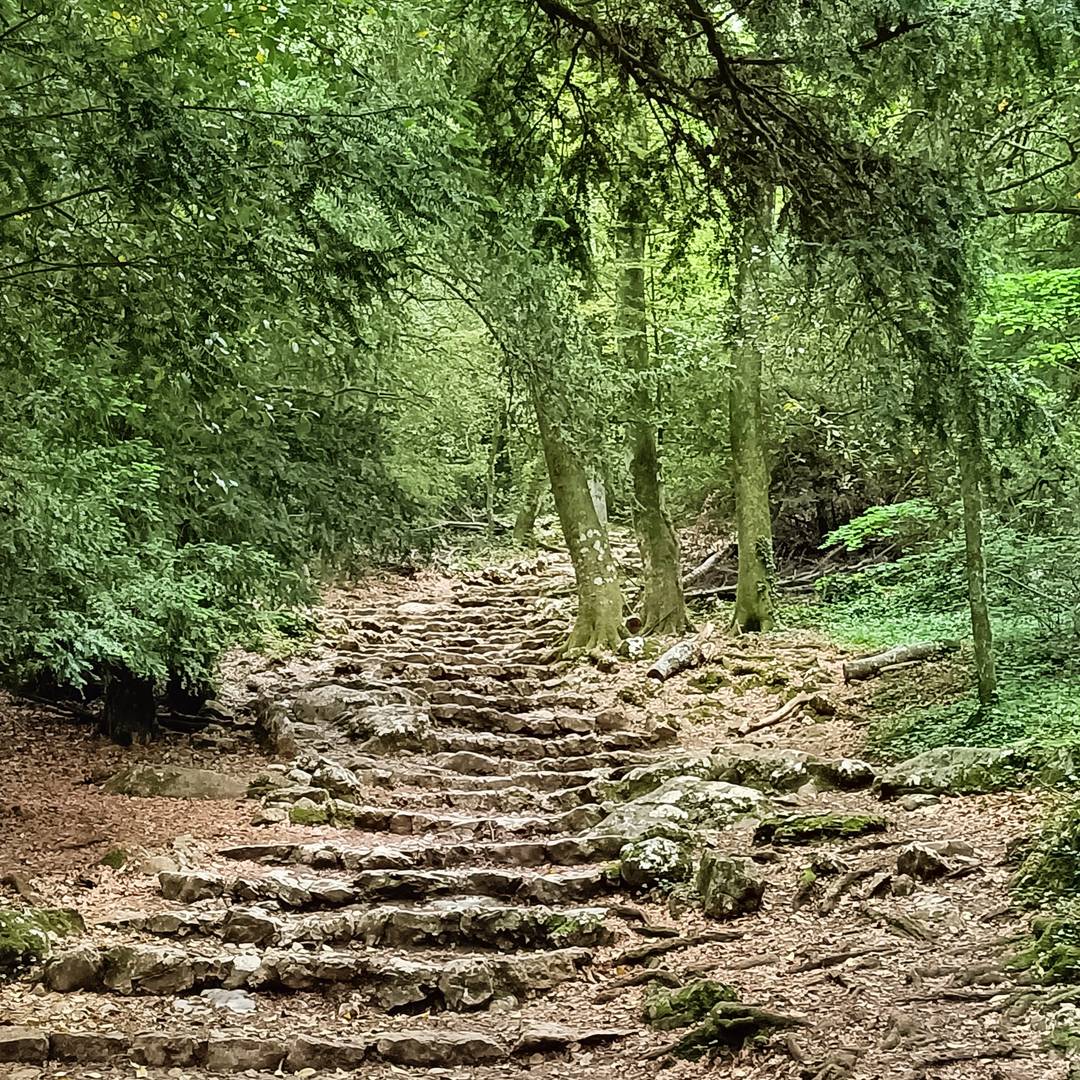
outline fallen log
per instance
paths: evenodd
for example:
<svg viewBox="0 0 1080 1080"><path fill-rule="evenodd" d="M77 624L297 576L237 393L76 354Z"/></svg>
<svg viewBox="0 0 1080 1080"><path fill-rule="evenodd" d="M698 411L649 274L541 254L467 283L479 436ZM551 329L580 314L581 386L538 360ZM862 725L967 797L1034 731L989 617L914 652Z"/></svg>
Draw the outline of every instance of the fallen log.
<svg viewBox="0 0 1080 1080"><path fill-rule="evenodd" d="M801 693L790 700L783 706L762 720L752 724L742 726L739 730L739 735L746 735L766 728L783 721L796 713L804 706L810 703L817 695L809 693Z"/></svg>
<svg viewBox="0 0 1080 1080"><path fill-rule="evenodd" d="M692 569L684 575L682 582L684 589L705 577L721 559L722 553L719 549L709 554L699 565Z"/></svg>
<svg viewBox="0 0 1080 1080"><path fill-rule="evenodd" d="M705 662L704 644L712 634L714 629L713 624L708 624L694 637L678 642L659 657L650 667L646 673L647 677L662 683L675 674L698 666Z"/></svg>
<svg viewBox="0 0 1080 1080"><path fill-rule="evenodd" d="M876 676L886 669L928 659L946 652L956 651L959 647L959 642L951 640L941 640L915 643L899 646L877 653L857 658L843 664L843 675L845 682L860 681Z"/></svg>

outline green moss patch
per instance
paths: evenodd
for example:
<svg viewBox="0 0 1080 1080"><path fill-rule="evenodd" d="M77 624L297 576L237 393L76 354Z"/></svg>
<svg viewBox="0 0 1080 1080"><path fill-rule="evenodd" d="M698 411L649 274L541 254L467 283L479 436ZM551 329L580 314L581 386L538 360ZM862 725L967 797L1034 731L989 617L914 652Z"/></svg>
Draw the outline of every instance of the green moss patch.
<svg viewBox="0 0 1080 1080"><path fill-rule="evenodd" d="M713 980L699 979L673 990L654 984L646 996L645 1009L645 1021L658 1030L668 1030L688 1026L704 1019L716 1005L722 1002L733 1002L737 1000L737 992L730 986Z"/></svg>
<svg viewBox="0 0 1080 1080"><path fill-rule="evenodd" d="M85 926L77 912L69 909L22 909L0 908L0 977L10 977L30 965L46 958L50 954L52 942L56 939L84 932Z"/></svg>
<svg viewBox="0 0 1080 1080"><path fill-rule="evenodd" d="M794 814L774 816L764 819L755 830L754 842L758 844L803 844L820 840L848 838L866 834L883 832L887 827L886 819L878 814L855 814L847 815L831 813L819 814Z"/></svg>

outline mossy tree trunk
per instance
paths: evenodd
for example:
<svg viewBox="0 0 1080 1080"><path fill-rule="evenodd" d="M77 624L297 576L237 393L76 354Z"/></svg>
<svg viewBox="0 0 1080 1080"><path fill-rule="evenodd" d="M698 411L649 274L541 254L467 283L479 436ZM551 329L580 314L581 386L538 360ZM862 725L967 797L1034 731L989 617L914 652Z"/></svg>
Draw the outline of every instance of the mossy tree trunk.
<svg viewBox="0 0 1080 1080"><path fill-rule="evenodd" d="M768 252L771 230L771 206L763 202L758 219L745 223L736 276L735 311L732 323L732 371L729 395L729 423L738 544L738 577L733 622L743 632L770 630L774 625L774 567L769 488L770 480L765 451L761 401L762 353L748 329L761 307L760 298L769 269Z"/></svg>
<svg viewBox="0 0 1080 1080"><path fill-rule="evenodd" d="M574 626L564 649L565 654L571 656L616 649L621 639L623 601L615 562L611 552L607 534L598 517L585 467L561 431L542 390L536 387L533 397L548 474L557 512L575 571L578 600L578 608Z"/></svg>
<svg viewBox="0 0 1080 1080"><path fill-rule="evenodd" d="M959 470L965 537L965 566L972 630L979 703L985 707L992 703L996 695L996 676L992 629L987 598L985 561L983 547L983 500L982 485L984 460L979 419L974 405L961 403L954 441Z"/></svg>
<svg viewBox="0 0 1080 1080"><path fill-rule="evenodd" d="M155 680L136 675L122 665L113 665L105 676L103 706L100 723L100 733L120 745L145 744L156 738L159 732L156 716Z"/></svg>
<svg viewBox="0 0 1080 1080"><path fill-rule="evenodd" d="M620 356L627 368L636 373L632 420L629 425L630 467L634 495L633 520L643 566L644 584L640 616L645 633L679 633L687 627L688 620L681 581L679 542L666 507L660 473L656 428L653 418L655 371L649 350L644 265L646 251L647 219L642 193L631 191L621 204L616 238L621 265L617 305Z"/></svg>

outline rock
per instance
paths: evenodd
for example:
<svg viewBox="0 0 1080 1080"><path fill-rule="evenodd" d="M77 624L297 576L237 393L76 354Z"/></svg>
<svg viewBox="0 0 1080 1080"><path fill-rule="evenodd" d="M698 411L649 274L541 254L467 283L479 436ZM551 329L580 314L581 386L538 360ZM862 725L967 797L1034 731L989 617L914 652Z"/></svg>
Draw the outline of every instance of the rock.
<svg viewBox="0 0 1080 1080"><path fill-rule="evenodd" d="M118 1033L82 1032L53 1032L49 1038L49 1058L88 1064L106 1062L113 1058L127 1053L131 1043L128 1037Z"/></svg>
<svg viewBox="0 0 1080 1080"><path fill-rule="evenodd" d="M909 794L899 798L898 803L903 810L911 812L916 811L938 805L942 802L938 795L924 794Z"/></svg>
<svg viewBox="0 0 1080 1080"><path fill-rule="evenodd" d="M622 848L619 855L620 875L623 882L632 888L668 888L691 877L693 873L691 853L688 845L663 837L652 837L642 840L633 841Z"/></svg>
<svg viewBox="0 0 1080 1080"><path fill-rule="evenodd" d="M287 812L287 820L293 824L308 825L322 825L330 823L332 815L332 807L328 804L318 804L309 797L301 797L289 806Z"/></svg>
<svg viewBox="0 0 1080 1080"><path fill-rule="evenodd" d="M200 997L214 1007L238 1014L247 1014L256 1011L256 999L250 994L242 990L208 989L201 992Z"/></svg>
<svg viewBox="0 0 1080 1080"><path fill-rule="evenodd" d="M380 755L402 752L430 752L436 748L437 742L431 730L430 716L417 705L389 704L364 709L351 715L344 725L350 736L359 741L358 749L364 753Z"/></svg>
<svg viewBox="0 0 1080 1080"><path fill-rule="evenodd" d="M947 746L927 751L890 768L880 775L874 787L883 799L910 793L939 794L975 794L1002 791L1022 785L1031 765L1030 757L1016 747L981 747Z"/></svg>
<svg viewBox="0 0 1080 1080"><path fill-rule="evenodd" d="M911 843L900 849L897 855L896 868L898 874L907 876L918 881L931 881L946 875L952 868L944 855L926 843Z"/></svg>
<svg viewBox="0 0 1080 1080"><path fill-rule="evenodd" d="M259 908L230 907L221 925L221 935L224 942L235 944L267 944L275 939L279 931L279 923L265 911Z"/></svg>
<svg viewBox="0 0 1080 1080"><path fill-rule="evenodd" d="M826 839L841 839L885 831L887 824L886 819L876 814L803 813L792 813L768 818L761 821L755 830L754 844L801 844Z"/></svg>
<svg viewBox="0 0 1080 1080"><path fill-rule="evenodd" d="M234 800L244 798L247 790L247 780L209 770L170 765L155 765L142 763L130 766L113 775L104 785L104 790L111 794L141 797L159 797L216 800Z"/></svg>
<svg viewBox="0 0 1080 1080"><path fill-rule="evenodd" d="M280 701L261 700L256 706L256 721L255 734L257 742L264 751L274 756L290 760L300 752L298 727L291 721L288 703Z"/></svg>
<svg viewBox="0 0 1080 1080"><path fill-rule="evenodd" d="M665 828L678 832L697 827L721 828L745 816L767 813L768 803L760 791L723 782L703 780L695 776L680 775L667 780L658 788L618 807L595 827L596 833L622 836L628 841L655 835L665 835Z"/></svg>
<svg viewBox="0 0 1080 1080"><path fill-rule="evenodd" d="M707 755L693 755L667 759L659 763L636 767L629 770L620 779L601 779L591 784L591 789L600 800L624 802L638 798L655 790L672 778L682 776L714 779L715 761Z"/></svg>
<svg viewBox="0 0 1080 1080"><path fill-rule="evenodd" d="M500 1043L481 1033L426 1031L406 1031L383 1035L377 1038L374 1048L376 1056L384 1061L399 1065L432 1068L500 1061L507 1057L507 1051Z"/></svg>
<svg viewBox="0 0 1080 1080"><path fill-rule="evenodd" d="M435 760L441 768L466 775L498 775L506 765L492 757L468 751L462 751L456 753L444 755L438 755Z"/></svg>
<svg viewBox="0 0 1080 1080"><path fill-rule="evenodd" d="M749 861L729 856L714 850L707 850L702 856L697 872L696 886L704 914L712 918L727 919L754 912L760 908L765 885L765 881Z"/></svg>
<svg viewBox="0 0 1080 1080"><path fill-rule="evenodd" d="M669 1030L700 1022L719 1002L733 1002L737 1000L737 994L731 986L713 980L699 979L674 989L662 987L655 983L647 994L645 1004L645 1020L651 1026L660 1030Z"/></svg>
<svg viewBox="0 0 1080 1080"><path fill-rule="evenodd" d="M250 1069L276 1071L286 1057L287 1049L284 1043L275 1039L240 1036L211 1035L207 1041L205 1066L209 1071L236 1072Z"/></svg>
<svg viewBox="0 0 1080 1080"><path fill-rule="evenodd" d="M897 875L892 877L891 886L891 894L898 897L907 897L914 893L916 886L914 879L906 875Z"/></svg>
<svg viewBox="0 0 1080 1080"><path fill-rule="evenodd" d="M159 1068L185 1067L198 1064L203 1055L205 1043L194 1036L182 1034L168 1034L151 1032L135 1035L132 1041L131 1054L133 1060L138 1064Z"/></svg>
<svg viewBox="0 0 1080 1080"><path fill-rule="evenodd" d="M310 782L313 786L320 787L330 792L331 796L346 798L354 798L362 786L359 779L355 773L341 765L328 759L323 759L312 775Z"/></svg>
<svg viewBox="0 0 1080 1080"><path fill-rule="evenodd" d="M88 945L73 949L59 956L48 964L44 973L44 983L51 991L64 993L95 988L100 983L103 964L102 954L97 948Z"/></svg>
<svg viewBox="0 0 1080 1080"><path fill-rule="evenodd" d="M156 876L162 873L178 873L179 865L172 857L161 855L145 858L139 863L138 873L149 876Z"/></svg>
<svg viewBox="0 0 1080 1080"><path fill-rule="evenodd" d="M279 806L266 806L261 808L252 816L251 823L254 825L272 825L286 823L289 819L289 812L285 807Z"/></svg>
<svg viewBox="0 0 1080 1080"><path fill-rule="evenodd" d="M138 992L164 994L178 994L192 989L196 983L196 966L198 962L199 976L204 978L209 964L194 959L183 950L166 946L116 946L102 951L101 981L106 988L122 993Z"/></svg>
<svg viewBox="0 0 1080 1080"><path fill-rule="evenodd" d="M358 1069L364 1062L368 1048L366 1044L347 1040L333 1039L321 1036L300 1035L294 1039L289 1049L285 1065L290 1072L299 1072L305 1069L332 1072L338 1070L349 1070Z"/></svg>
<svg viewBox="0 0 1080 1080"><path fill-rule="evenodd" d="M225 882L221 875L204 872L164 872L159 875L160 892L165 899L178 901L187 904L222 896L225 890Z"/></svg>
<svg viewBox="0 0 1080 1080"><path fill-rule="evenodd" d="M633 1034L631 1029L584 1029L571 1027L555 1023L531 1022L523 1027L520 1035L511 1052L515 1055L559 1051L574 1046L594 1045L615 1041Z"/></svg>
<svg viewBox="0 0 1080 1080"><path fill-rule="evenodd" d="M49 1050L49 1039L45 1033L36 1029L16 1026L0 1027L0 1062L43 1065L47 1059Z"/></svg>
<svg viewBox="0 0 1080 1080"><path fill-rule="evenodd" d="M59 939L83 932L85 928L82 918L74 910L55 908L0 908L0 976L13 976L31 964L40 962L50 954L53 944Z"/></svg>
<svg viewBox="0 0 1080 1080"><path fill-rule="evenodd" d="M330 684L299 692L293 697L291 705L292 712L296 719L303 723L314 724L326 724L335 722L344 717L354 710L370 706L375 700L371 691L356 689L334 684Z"/></svg>

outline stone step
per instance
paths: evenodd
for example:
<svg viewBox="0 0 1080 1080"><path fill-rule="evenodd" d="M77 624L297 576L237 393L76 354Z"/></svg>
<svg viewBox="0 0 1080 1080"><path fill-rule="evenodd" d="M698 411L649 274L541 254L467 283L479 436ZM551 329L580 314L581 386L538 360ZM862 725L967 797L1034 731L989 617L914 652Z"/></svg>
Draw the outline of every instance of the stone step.
<svg viewBox="0 0 1080 1080"><path fill-rule="evenodd" d="M389 1011L436 1009L463 1011L487 1006L498 997L512 995L520 999L576 978L578 969L592 960L586 949L570 948L512 956L464 954L451 959L386 957L344 950L325 950L315 953L294 950L232 951L193 950L171 945L128 944L104 948L85 944L58 955L44 967L44 984L53 992L95 991L128 994L182 995L215 988L273 992L303 991L345 987L366 993L372 1006Z"/></svg>
<svg viewBox="0 0 1080 1080"><path fill-rule="evenodd" d="M429 706L428 713L433 720L457 724L474 731L506 733L544 739L561 734L586 734L595 730L596 722L594 718L571 712L555 712L545 709L525 710L506 712L493 708L445 704L434 704Z"/></svg>
<svg viewBox="0 0 1080 1080"><path fill-rule="evenodd" d="M585 787L594 780L608 775L609 770L590 770L576 773L557 771L523 771L506 775L457 771L448 768L434 768L421 772L394 772L392 786L396 789L404 787L441 790L452 789L462 792L475 791L496 791L508 788L526 788L534 792L553 793ZM506 760L488 759L497 769L506 767Z"/></svg>
<svg viewBox="0 0 1080 1080"><path fill-rule="evenodd" d="M193 1068L215 1075L235 1073L333 1073L367 1072L374 1063L430 1069L498 1063L541 1054L563 1054L572 1047L612 1043L635 1033L627 1029L574 1027L548 1023L524 1022L516 1033L501 1037L479 1030L418 1027L392 1031L340 1034L301 1034L284 1037L235 1034L213 1031L159 1029L132 1034L110 1031L49 1027L0 1027L0 1063L33 1066L78 1064L100 1066L129 1064L142 1068L168 1069L194 1080Z"/></svg>
<svg viewBox="0 0 1080 1080"><path fill-rule="evenodd" d="M615 931L606 924L607 908L554 908L544 905L506 906L475 896L470 898L440 899L418 906L380 905L298 915L282 915L261 907L231 906L225 909L203 910L117 912L97 925L166 937L183 938L211 935L229 944L289 947L297 944L342 946L354 943L401 948L431 947L489 949L505 952L570 947L596 947L612 943Z"/></svg>
<svg viewBox="0 0 1080 1080"><path fill-rule="evenodd" d="M575 866L604 863L616 858L626 840L617 836L590 835L567 837L549 840L415 845L390 848L384 845L355 847L332 842L254 844L222 849L219 854L224 858L274 865L300 864L322 869L344 869L348 871L442 869L479 864L520 867ZM288 906L300 907L331 903L344 882L334 881L318 890L319 895ZM223 875L205 871L176 874L178 878L204 876L227 882ZM221 892L213 891L217 886L208 886L204 896L212 897L227 893L229 887L222 883ZM168 886L177 895L170 897L188 902L187 896L180 896L181 882ZM279 899L275 891L251 899ZM288 881L289 890L298 887L294 881ZM355 902L348 898L340 903ZM300 897L304 894L288 892Z"/></svg>
<svg viewBox="0 0 1080 1080"><path fill-rule="evenodd" d="M453 788L446 785L426 784L416 791L407 791L395 786L395 800L403 810L416 809L432 811L446 807L457 812L487 812L555 815L582 805L596 803L596 799L587 786L580 785L544 793L528 787L515 785L511 776L509 784L476 786L469 788Z"/></svg>
<svg viewBox="0 0 1080 1080"><path fill-rule="evenodd" d="M479 896L558 905L591 899L612 893L618 886L618 882L604 867L589 867L585 869L544 874L533 874L496 869L436 870L425 871L373 870L362 872L353 880L353 886L366 900L423 900L444 896Z"/></svg>
<svg viewBox="0 0 1080 1080"><path fill-rule="evenodd" d="M499 695L481 694L456 689L432 691L428 696L429 703L436 705L452 705L482 709L491 709L506 712L527 712L539 707L581 711L595 707L595 702L589 697L581 694L539 692L526 699L521 696L503 693Z"/></svg>

